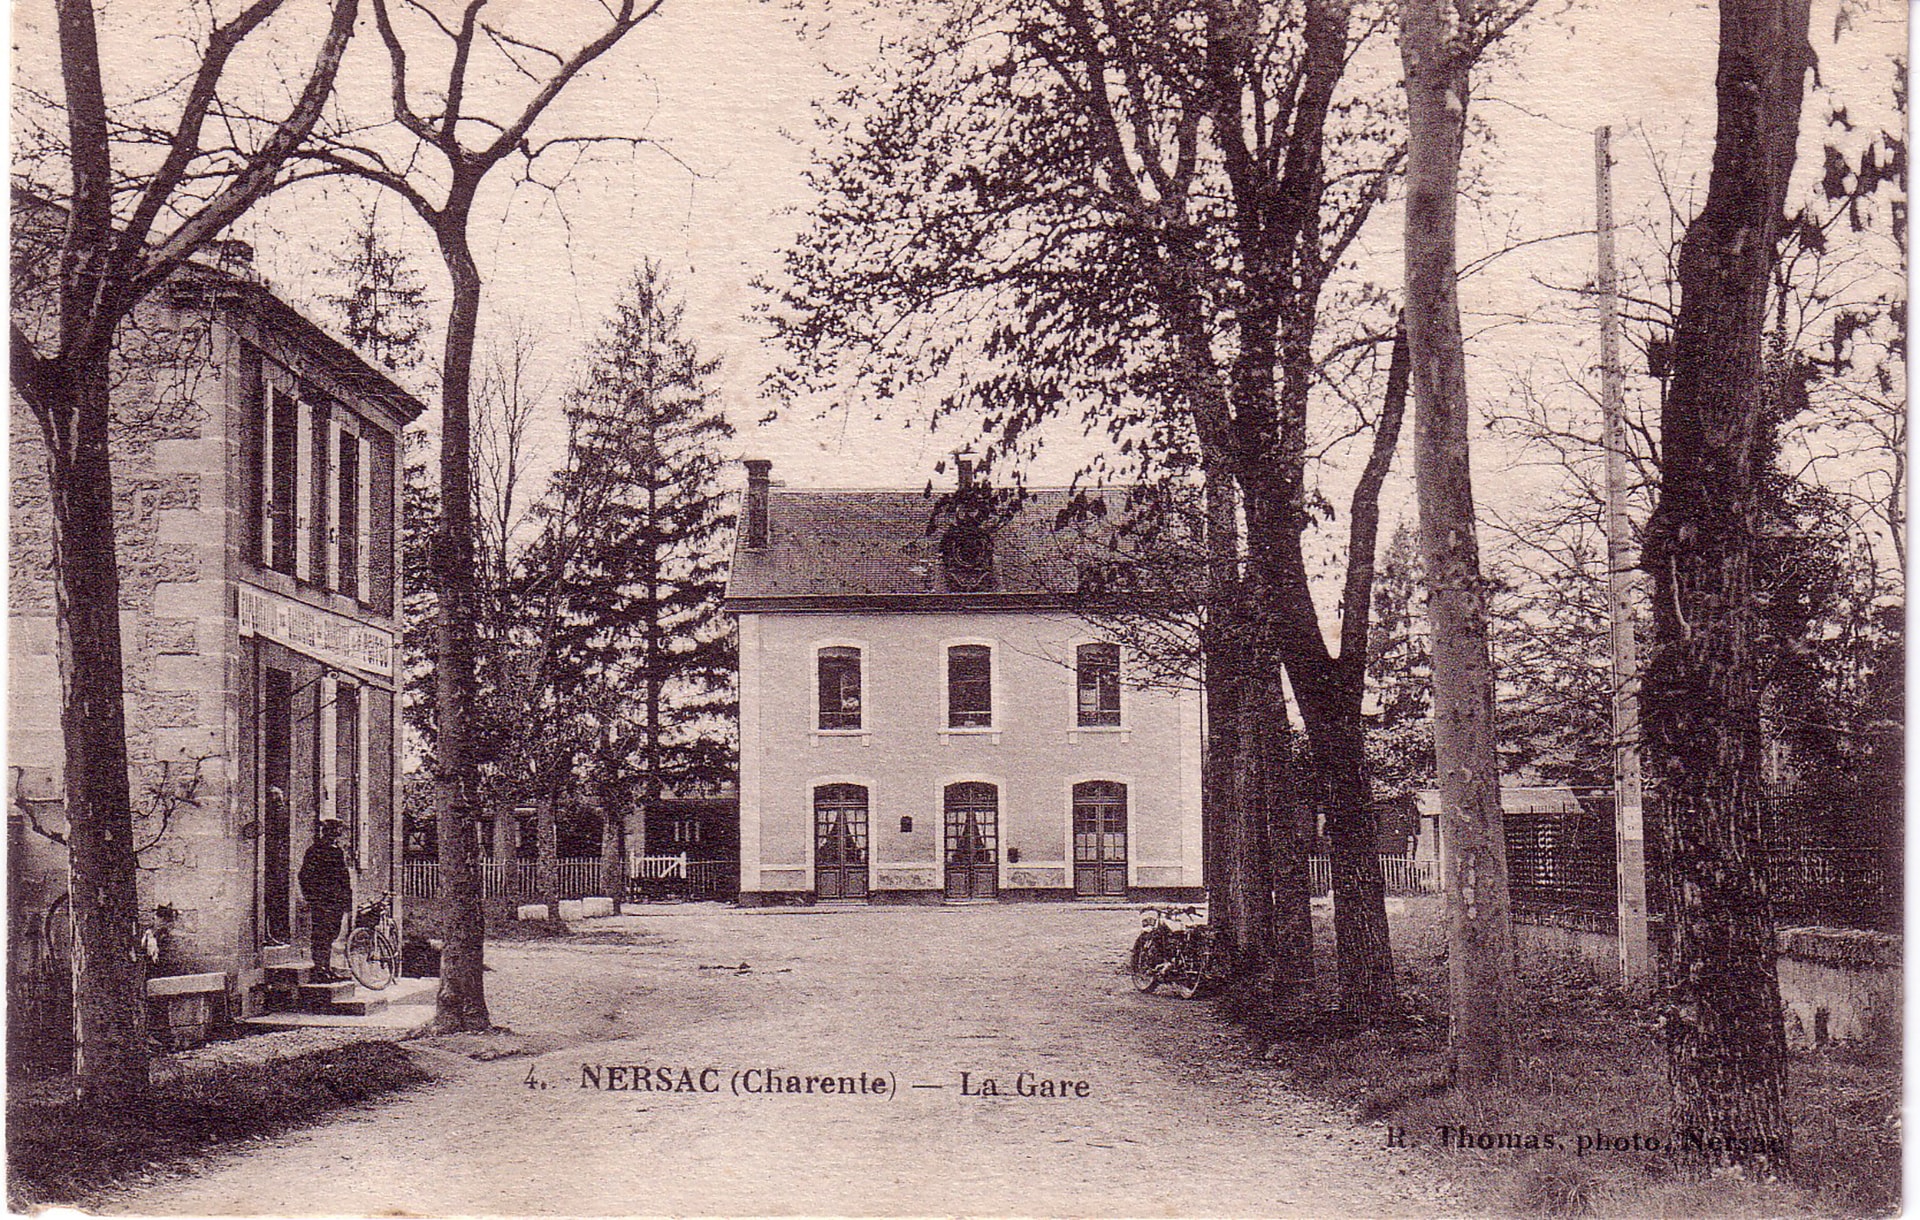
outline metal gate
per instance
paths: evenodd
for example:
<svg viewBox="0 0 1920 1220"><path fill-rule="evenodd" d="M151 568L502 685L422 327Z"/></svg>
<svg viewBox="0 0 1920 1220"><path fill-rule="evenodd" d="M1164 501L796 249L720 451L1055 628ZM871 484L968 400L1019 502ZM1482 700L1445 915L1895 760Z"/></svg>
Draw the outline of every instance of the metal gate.
<svg viewBox="0 0 1920 1220"><path fill-rule="evenodd" d="M997 826L997 790L993 784L974 782L951 784L944 791L945 896L949 899L997 898L998 849Z"/></svg>

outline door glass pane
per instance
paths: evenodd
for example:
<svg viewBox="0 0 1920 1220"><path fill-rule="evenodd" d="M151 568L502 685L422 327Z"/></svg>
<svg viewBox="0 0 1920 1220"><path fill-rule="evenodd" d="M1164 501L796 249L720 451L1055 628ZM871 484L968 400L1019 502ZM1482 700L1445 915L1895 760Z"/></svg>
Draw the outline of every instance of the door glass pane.
<svg viewBox="0 0 1920 1220"><path fill-rule="evenodd" d="M820 866L865 866L867 857L868 827L868 791L860 785L835 784L821 786L815 790L816 864Z"/></svg>
<svg viewBox="0 0 1920 1220"><path fill-rule="evenodd" d="M945 797L945 834L946 856L949 864L986 864L997 860L997 791L993 785L981 783L964 783L947 786Z"/></svg>

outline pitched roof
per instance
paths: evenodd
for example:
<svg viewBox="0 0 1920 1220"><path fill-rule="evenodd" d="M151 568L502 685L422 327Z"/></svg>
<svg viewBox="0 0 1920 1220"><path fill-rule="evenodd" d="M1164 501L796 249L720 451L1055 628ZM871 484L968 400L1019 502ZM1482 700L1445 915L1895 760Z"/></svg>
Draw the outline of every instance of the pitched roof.
<svg viewBox="0 0 1920 1220"><path fill-rule="evenodd" d="M1121 493L1075 492L1059 488L1026 490L1021 496L1002 496L994 516L993 581L989 591L969 592L949 588L942 560L942 535L950 514L951 497L908 491L816 491L772 488L769 494L769 546L751 550L737 537L727 596L732 609L826 609L848 604L924 609L1064 607L1079 595L1082 562L1099 549L1084 522L1061 519L1076 497L1119 503Z"/></svg>

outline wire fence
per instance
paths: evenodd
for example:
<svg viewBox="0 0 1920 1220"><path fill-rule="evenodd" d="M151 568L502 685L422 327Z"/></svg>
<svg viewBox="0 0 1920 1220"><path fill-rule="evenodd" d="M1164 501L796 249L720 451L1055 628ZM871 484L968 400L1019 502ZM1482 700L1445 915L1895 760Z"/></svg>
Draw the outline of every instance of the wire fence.
<svg viewBox="0 0 1920 1220"><path fill-rule="evenodd" d="M1763 799L1766 839L1758 854L1776 926L1808 924L1868 930L1900 930L1899 862L1885 849L1835 842L1849 822L1896 815L1863 796L1821 811L1828 822L1842 826L1840 834L1808 812L1804 798L1789 796ZM1517 920L1612 933L1617 930L1617 852L1612 797L1594 794L1581 800L1578 808L1504 811L1511 906ZM1662 862L1649 842L1648 876L1656 908Z"/></svg>

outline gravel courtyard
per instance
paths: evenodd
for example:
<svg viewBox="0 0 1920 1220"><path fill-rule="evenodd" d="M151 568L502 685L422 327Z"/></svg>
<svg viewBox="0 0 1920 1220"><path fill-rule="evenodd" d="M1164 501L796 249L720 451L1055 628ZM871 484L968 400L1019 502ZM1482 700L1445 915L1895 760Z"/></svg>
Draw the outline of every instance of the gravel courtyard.
<svg viewBox="0 0 1920 1220"><path fill-rule="evenodd" d="M1059 905L745 911L698 904L592 923L568 942L490 945L489 993L495 1020L514 1029L525 1055L481 1061L424 1048L443 1071L436 1083L315 1128L220 1153L192 1170L103 1200L105 1210L149 1214L564 1214L1427 1215L1461 1209L1418 1151L1387 1150L1381 1129L1358 1126L1248 1068L1244 1043L1203 1004L1137 994L1118 968L1139 920L1131 907ZM771 1092L789 1078L861 1076L883 1093ZM644 1064L655 1091L635 1091L630 1069ZM595 1068L603 1087L583 1087L583 1064Z"/></svg>

